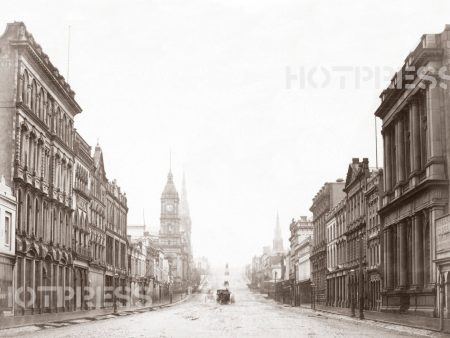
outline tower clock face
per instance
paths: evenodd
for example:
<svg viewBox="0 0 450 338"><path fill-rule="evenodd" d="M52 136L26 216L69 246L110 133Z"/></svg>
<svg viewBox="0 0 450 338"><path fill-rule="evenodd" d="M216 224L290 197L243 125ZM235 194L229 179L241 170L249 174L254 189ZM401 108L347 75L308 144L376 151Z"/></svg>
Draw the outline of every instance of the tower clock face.
<svg viewBox="0 0 450 338"><path fill-rule="evenodd" d="M168 212L172 212L173 210L173 205L172 204L168 204L166 205L166 209Z"/></svg>

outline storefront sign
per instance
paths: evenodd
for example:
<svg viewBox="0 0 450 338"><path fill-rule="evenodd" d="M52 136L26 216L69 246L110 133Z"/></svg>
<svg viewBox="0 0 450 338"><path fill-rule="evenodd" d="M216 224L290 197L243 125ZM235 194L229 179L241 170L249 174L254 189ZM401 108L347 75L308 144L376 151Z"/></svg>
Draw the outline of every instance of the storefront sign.
<svg viewBox="0 0 450 338"><path fill-rule="evenodd" d="M438 219L437 219L435 224L436 228L436 252L439 253L449 252L450 254L450 215L447 215L443 217Z"/></svg>

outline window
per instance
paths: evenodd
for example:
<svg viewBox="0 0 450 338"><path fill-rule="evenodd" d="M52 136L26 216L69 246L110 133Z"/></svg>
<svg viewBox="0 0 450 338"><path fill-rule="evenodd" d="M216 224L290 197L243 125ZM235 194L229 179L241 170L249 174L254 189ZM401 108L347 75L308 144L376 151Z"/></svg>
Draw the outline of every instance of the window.
<svg viewBox="0 0 450 338"><path fill-rule="evenodd" d="M7 212L5 214L5 245L10 246L11 242L11 213Z"/></svg>

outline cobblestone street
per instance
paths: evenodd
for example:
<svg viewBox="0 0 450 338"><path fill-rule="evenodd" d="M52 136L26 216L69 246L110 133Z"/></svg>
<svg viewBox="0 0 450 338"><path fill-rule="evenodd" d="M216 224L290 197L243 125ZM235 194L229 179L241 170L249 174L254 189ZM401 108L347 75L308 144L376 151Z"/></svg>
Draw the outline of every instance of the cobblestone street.
<svg viewBox="0 0 450 338"><path fill-rule="evenodd" d="M205 301L205 294L196 294L189 300L181 304L148 312L131 314L127 316L117 316L109 315L91 320L87 318L73 320L56 324L50 323L45 325L25 327L1 331L0 336L45 337L89 337L93 336L124 337L317 337L339 337L344 336L363 337L426 336L440 336L429 331L407 328L401 326L377 323L370 321L361 322L350 318L318 312L315 313L309 309L279 305L261 295L250 292L247 288L244 280L239 279L231 282L236 286L235 293L236 303L229 305L219 305L214 301ZM209 287L215 289L219 283L213 278L209 278Z"/></svg>

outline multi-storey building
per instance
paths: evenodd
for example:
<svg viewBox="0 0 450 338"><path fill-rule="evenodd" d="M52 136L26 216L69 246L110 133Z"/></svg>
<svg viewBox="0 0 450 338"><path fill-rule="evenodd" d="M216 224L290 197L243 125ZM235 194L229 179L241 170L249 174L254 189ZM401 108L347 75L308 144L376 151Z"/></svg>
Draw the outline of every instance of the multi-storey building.
<svg viewBox="0 0 450 338"><path fill-rule="evenodd" d="M74 147L75 161L73 183L73 206L74 206L72 234L72 248L74 255L73 268L74 266L75 306L76 310L86 309L88 305L85 300L85 296L84 287L88 285L89 263L91 258L90 245L90 212L91 196L90 192L91 180L91 173L93 165L93 160L91 156L91 148L76 131L74 137Z"/></svg>
<svg viewBox="0 0 450 338"><path fill-rule="evenodd" d="M101 151L96 148L96 153L91 157L91 148L74 129L74 117L82 111L75 99L75 93L21 21L8 24L6 31L0 38L2 61L0 72L0 123L4 128L0 137L0 175L5 176L5 184L13 188L13 194L17 202L15 229L15 250L16 262L14 274L15 285L18 290L34 290L30 292L22 292L15 298L14 314L35 314L49 312L68 311L105 306L103 293L106 249L121 257L111 262L110 267L118 268L125 287L126 265L126 199L114 182L109 183L104 173ZM120 244L113 248L106 243L106 216L110 216L109 233ZM88 286L101 286L94 302L83 289ZM71 293L70 289L74 289L74 298L63 296ZM5 270L5 283L12 274ZM107 200L110 206L109 213L105 212Z"/></svg>
<svg viewBox="0 0 450 338"><path fill-rule="evenodd" d="M191 222L187 200L187 195L183 178L183 192L181 202L173 180L173 176L171 171L169 171L167 182L161 196L161 211L160 222L159 243L169 264L169 275L173 284L173 291L177 292L189 288L191 273L190 268L193 264L191 242L190 236L191 234Z"/></svg>
<svg viewBox="0 0 450 338"><path fill-rule="evenodd" d="M365 286L367 287L367 301L366 308L370 310L380 311L381 307L381 288L382 284L381 265L381 260L380 221L378 213L381 203L381 197L383 190L383 172L380 168L379 170L373 170L367 179L365 191L364 191L366 207L366 222L367 250L366 264L367 274Z"/></svg>
<svg viewBox="0 0 450 338"><path fill-rule="evenodd" d="M310 210L313 214L313 245L312 252L310 257L312 266L312 279L316 300L319 303L326 303L326 285L327 263L326 220L327 213L344 197L343 187L344 189L344 183L342 179L339 179L335 182L326 183L316 195L313 200L313 203Z"/></svg>
<svg viewBox="0 0 450 338"><path fill-rule="evenodd" d="M312 235L306 238L299 243L298 256L298 265L296 277L297 281L297 289L298 297L296 301L299 306L302 303L310 303L311 299L311 266L310 255L312 248Z"/></svg>
<svg viewBox="0 0 450 338"><path fill-rule="evenodd" d="M147 253L147 248L145 247L145 243L141 240L131 240L131 237L129 237L128 258L128 273L130 285L130 299L131 305L136 306L141 305L145 305L146 301L147 291L153 289L150 287L149 289L148 281L146 273Z"/></svg>
<svg viewBox="0 0 450 338"><path fill-rule="evenodd" d="M107 181L104 165L102 152L98 143L95 148L91 166L90 176L90 204L89 208L90 212L89 222L90 245L89 284L95 291L96 296L94 304L96 308L106 306L105 301L105 284L106 262L106 197ZM89 148L89 154L91 153L90 146ZM84 147L85 151L88 148Z"/></svg>
<svg viewBox="0 0 450 338"><path fill-rule="evenodd" d="M342 307L347 306L347 272L344 268L344 264L346 261L346 239L345 235L346 229L346 211L347 205L345 196L327 215L327 258L328 262L327 285L327 304L331 306Z"/></svg>
<svg viewBox="0 0 450 338"><path fill-rule="evenodd" d="M289 239L290 243L290 252L289 277L291 281L291 295L292 305L296 306L300 304L300 295L303 284L300 284L299 276L300 272L299 269L300 251L301 249L300 244L304 242L306 239L311 237L313 233L313 227L312 223L308 220L306 216L299 216L301 217L297 220L292 219L290 226L290 232L291 234Z"/></svg>
<svg viewBox="0 0 450 338"><path fill-rule="evenodd" d="M370 174L369 162L366 157L361 161L357 158L353 158L348 168L344 190L346 194L346 229L345 233L346 239L347 258L344 267L348 272L348 277L347 281L348 289L348 296L351 304L352 301L356 303L360 301L360 280L359 265L365 263L367 238L366 237L366 206L364 193L365 189L366 181Z"/></svg>
<svg viewBox="0 0 450 338"><path fill-rule="evenodd" d="M14 302L13 302L15 295L14 284L15 244L15 236L16 200L11 187L7 186L4 177L0 175L0 290L2 290L3 295L0 299L0 316L9 316L13 314L14 308Z"/></svg>
<svg viewBox="0 0 450 338"><path fill-rule="evenodd" d="M127 266L128 260L127 250L128 242L126 230L127 222L127 212L128 212L126 195L121 191L115 180L106 183L106 261L105 286L111 287L117 287L121 288L121 293L126 294L128 270ZM125 306L126 299L121 297L120 303Z"/></svg>
<svg viewBox="0 0 450 338"><path fill-rule="evenodd" d="M17 22L7 25L7 29L0 39L0 46L3 57L0 78L1 123L4 127L0 149L0 171L5 177L7 185L14 186L14 194L17 200L16 247L16 284L18 288L29 288L37 292L43 286L54 286L64 293L66 288L73 286L72 219L73 206L72 181L74 162L73 139L73 118L82 111L75 99L75 94L63 77L28 31L23 23ZM57 291L48 291L48 298L40 292L33 303L28 292L15 308L16 314L30 314L72 310L74 305L72 301L57 299Z"/></svg>
<svg viewBox="0 0 450 338"><path fill-rule="evenodd" d="M447 67L445 74L448 73L450 47L449 49L450 25L442 34L423 34L418 46L408 55L402 68L393 78L390 86L380 94L381 103L374 115L383 120L382 130L384 145L384 193L380 214L383 230L383 301L382 310L420 313L430 315L437 315L439 311L436 291L438 280L438 267L435 262L437 235L434 228L436 220L448 212L448 187L450 151L448 147L450 111L448 98L450 90L440 72L440 67ZM419 68L425 70L426 76L419 72Z"/></svg>

